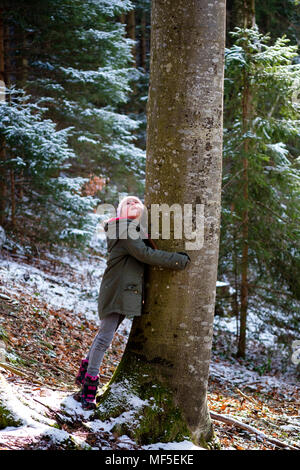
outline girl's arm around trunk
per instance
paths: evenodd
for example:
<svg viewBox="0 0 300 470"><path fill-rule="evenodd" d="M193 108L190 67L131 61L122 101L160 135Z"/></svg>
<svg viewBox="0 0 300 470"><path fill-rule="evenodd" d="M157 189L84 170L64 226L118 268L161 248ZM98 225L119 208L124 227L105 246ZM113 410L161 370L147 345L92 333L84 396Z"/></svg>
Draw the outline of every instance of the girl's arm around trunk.
<svg viewBox="0 0 300 470"><path fill-rule="evenodd" d="M190 261L188 254L183 254L176 252L170 252L149 247L145 244L141 238L133 239L129 237L127 239L123 239L122 243L128 253L129 254L140 261L146 264L159 266L172 269L179 270L183 270L187 265Z"/></svg>

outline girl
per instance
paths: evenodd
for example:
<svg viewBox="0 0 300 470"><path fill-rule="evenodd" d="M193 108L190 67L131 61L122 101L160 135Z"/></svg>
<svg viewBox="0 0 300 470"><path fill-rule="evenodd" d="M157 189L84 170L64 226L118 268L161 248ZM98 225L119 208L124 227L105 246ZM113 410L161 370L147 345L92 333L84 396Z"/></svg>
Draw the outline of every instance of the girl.
<svg viewBox="0 0 300 470"><path fill-rule="evenodd" d="M98 312L100 320L100 328L85 359L82 360L76 380L76 385L81 385L80 399L83 409L88 410L95 408L95 400L99 379L99 369L106 350L111 343L115 332L125 317L141 316L144 293L143 285L144 269L145 264L154 265L177 270L184 269L190 261L189 255L182 252L169 252L156 249L156 244L142 231L143 239L139 236L132 238L129 233L131 229L141 232L140 221L145 206L138 197L128 196L122 199L117 209L117 217L109 219L104 225L107 239L108 255L107 266L104 272L100 288L98 300Z"/></svg>

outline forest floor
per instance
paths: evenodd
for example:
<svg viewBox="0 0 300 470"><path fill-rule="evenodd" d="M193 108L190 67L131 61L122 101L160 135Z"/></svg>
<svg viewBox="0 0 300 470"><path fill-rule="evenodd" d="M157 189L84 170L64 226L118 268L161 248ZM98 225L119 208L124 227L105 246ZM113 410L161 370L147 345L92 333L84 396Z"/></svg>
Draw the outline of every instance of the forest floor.
<svg viewBox="0 0 300 470"><path fill-rule="evenodd" d="M120 436L112 431L115 421L111 419L104 422L90 419L92 412L84 411L71 395L79 389L73 383L81 359L87 351L98 328L96 309L97 294L106 262L104 257L61 249L54 254L45 251L33 256L22 247L15 244L2 249L0 259L0 405L5 404L8 414L13 415L13 421L0 425L0 450L51 449L84 449L121 450L144 449L196 450L200 448L187 441L139 446L127 436ZM224 338L228 332L217 329L215 336L209 379L208 402L213 419L215 433L221 450L259 450L300 449L299 389L296 380L283 374L262 371L241 360L225 355L218 338ZM131 325L130 320L125 320L115 335L112 345L106 353L100 372L103 386L109 381L123 354Z"/></svg>

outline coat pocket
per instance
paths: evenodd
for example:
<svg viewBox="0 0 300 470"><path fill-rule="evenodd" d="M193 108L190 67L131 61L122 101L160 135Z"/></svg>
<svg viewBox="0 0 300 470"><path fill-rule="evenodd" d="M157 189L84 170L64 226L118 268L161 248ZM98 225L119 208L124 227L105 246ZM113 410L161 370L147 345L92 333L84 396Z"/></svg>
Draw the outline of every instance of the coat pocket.
<svg viewBox="0 0 300 470"><path fill-rule="evenodd" d="M124 291L128 291L136 293L139 293L139 286L136 284L129 284L124 287Z"/></svg>
<svg viewBox="0 0 300 470"><path fill-rule="evenodd" d="M141 294L140 288L138 284L128 284L124 287L123 292L123 304L124 312L130 312L139 315L141 310L142 292Z"/></svg>

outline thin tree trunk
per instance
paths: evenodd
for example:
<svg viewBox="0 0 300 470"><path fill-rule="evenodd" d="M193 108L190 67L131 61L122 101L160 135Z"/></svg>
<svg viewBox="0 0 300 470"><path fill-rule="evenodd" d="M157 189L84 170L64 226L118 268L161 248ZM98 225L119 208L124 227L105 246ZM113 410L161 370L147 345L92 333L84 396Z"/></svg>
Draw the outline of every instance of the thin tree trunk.
<svg viewBox="0 0 300 470"><path fill-rule="evenodd" d="M242 246L241 277L241 295L240 318L240 329L237 354L238 357L245 357L246 347L246 335L247 317L248 295L248 230L249 232L248 223L248 159L249 143L247 137L244 141L243 149L244 153L243 160L243 190L244 208L242 216ZM247 131L250 112L249 105L250 107L250 93L247 73L245 70L244 75L243 108L243 120L242 125L244 134Z"/></svg>
<svg viewBox="0 0 300 470"><path fill-rule="evenodd" d="M146 72L146 14L143 10L141 18L141 36L140 41L141 59L141 66Z"/></svg>
<svg viewBox="0 0 300 470"><path fill-rule="evenodd" d="M245 156L243 160L244 173L243 174L243 193L244 203L246 207L243 212L242 219L242 268L241 291L240 318L240 329L237 356L240 357L245 357L246 351L246 332L247 320L248 298L248 252L249 248L248 241L248 234L249 230L248 221L248 207L247 209L248 202L248 158L247 154L248 150L248 140L246 138L244 148Z"/></svg>
<svg viewBox="0 0 300 470"><path fill-rule="evenodd" d="M234 233L233 234L233 262L234 284L234 294L232 297L232 311L234 315L236 318L236 332L237 342L238 344L239 334L239 311L238 294L239 290L238 279L238 266L237 235L235 226L233 226ZM232 202L231 208L231 212L233 212L235 208L235 204L233 203Z"/></svg>
<svg viewBox="0 0 300 470"><path fill-rule="evenodd" d="M129 38L135 41L136 39L135 26L136 28L135 14L135 10L131 10L127 15L127 34ZM132 53L134 61L133 66L136 66L136 49L135 44L132 48Z"/></svg>
<svg viewBox="0 0 300 470"><path fill-rule="evenodd" d="M5 222L5 215L7 194L6 173L5 164L6 156L5 145L5 141L4 137L1 137L0 142L0 162L1 166L0 187L0 225L3 225ZM0 9L0 85L2 89L1 98L5 102L5 61L4 36L4 30L3 13L3 9Z"/></svg>
<svg viewBox="0 0 300 470"><path fill-rule="evenodd" d="M18 196L21 202L23 200L24 196L24 190L23 186L24 176L24 172L22 169L20 172L20 177L18 183Z"/></svg>
<svg viewBox="0 0 300 470"><path fill-rule="evenodd" d="M220 203L221 193L223 85L225 30L225 3L221 1L210 3L203 0L179 0L165 1L153 0L152 5L150 84L148 102L146 182L145 204L151 210L152 204L192 204L194 217L196 204L204 204L204 247L189 252L192 261L188 269L178 272L151 267L147 270L146 299L143 316L135 318L123 358L113 378L113 385L104 395L97 415L103 417L130 409L131 394L149 402L137 410L134 418L139 424L130 423L122 424L117 432L129 434L140 442L152 442L183 439L188 434L196 444L204 445L214 436L206 398L213 329L219 244ZM158 240L158 248L173 251L188 250L184 239L174 239Z"/></svg>
<svg viewBox="0 0 300 470"><path fill-rule="evenodd" d="M238 342L237 357L245 357L246 353L246 335L247 321L248 299L248 261L249 241L248 243L249 227L248 200L248 165L249 139L245 137L243 147L243 190L244 208L242 216L242 263L241 295L240 318L240 332ZM246 70L244 70L244 77L242 127L244 135L249 129L251 115L252 101L251 92L248 74ZM243 0L243 14L241 17L243 21L243 27L252 28L255 24L255 0Z"/></svg>
<svg viewBox="0 0 300 470"><path fill-rule="evenodd" d="M1 82L5 83L5 59L4 40L4 29L3 14L3 10L4 9L0 8L0 78Z"/></svg>
<svg viewBox="0 0 300 470"><path fill-rule="evenodd" d="M126 22L126 17L125 13L122 13L120 16L120 22L123 24L127 23Z"/></svg>
<svg viewBox="0 0 300 470"><path fill-rule="evenodd" d="M10 169L10 177L11 195L11 223L14 228L15 225L15 217L16 207L15 188L15 177L13 169Z"/></svg>
<svg viewBox="0 0 300 470"><path fill-rule="evenodd" d="M5 142L4 138L0 138L0 161L1 167L0 188L0 225L4 225L5 224L6 214L5 215L6 210L7 192L6 175L6 171L4 166L5 164L6 157L5 146Z"/></svg>
<svg viewBox="0 0 300 470"><path fill-rule="evenodd" d="M21 48L22 46L23 55L20 62L20 66L18 78L19 83L18 84L19 87L24 89L26 86L28 74L28 60L26 56L27 50L27 39L25 31L21 28L20 34ZM18 195L21 202L24 196L23 181L24 172L22 169L20 172L20 177L18 183L17 181Z"/></svg>
<svg viewBox="0 0 300 470"><path fill-rule="evenodd" d="M21 59L20 69L19 74L19 85L22 89L26 86L28 71L28 60L26 56L24 56L25 52L27 52L27 38L24 30L22 29L20 33L21 37L21 40L23 55Z"/></svg>
<svg viewBox="0 0 300 470"><path fill-rule="evenodd" d="M234 26L238 26L241 28L253 28L255 25L255 0L234 0L233 9L234 10L233 15Z"/></svg>

